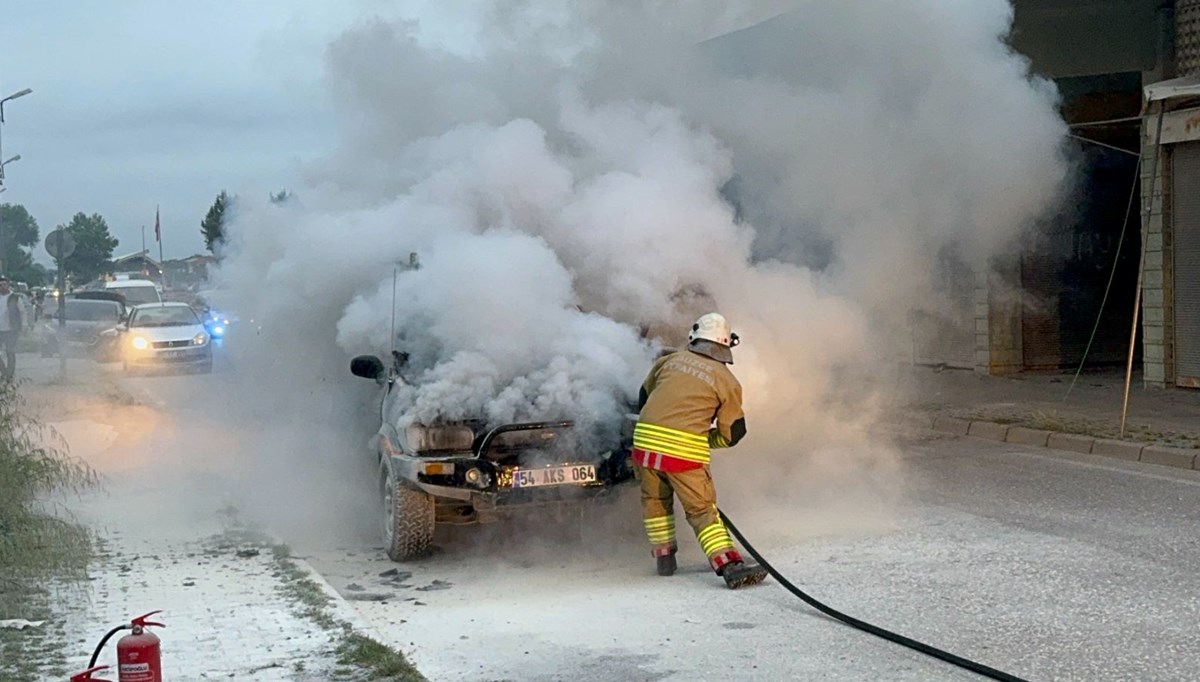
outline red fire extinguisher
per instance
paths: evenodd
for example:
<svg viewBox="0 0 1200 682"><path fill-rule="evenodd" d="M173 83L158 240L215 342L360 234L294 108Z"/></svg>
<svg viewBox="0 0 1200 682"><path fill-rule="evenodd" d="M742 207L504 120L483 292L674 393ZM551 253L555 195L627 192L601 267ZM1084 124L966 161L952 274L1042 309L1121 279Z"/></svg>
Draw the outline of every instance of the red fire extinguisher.
<svg viewBox="0 0 1200 682"><path fill-rule="evenodd" d="M104 636L96 647L89 663L89 669L71 678L73 682L78 678L81 681L104 682L89 676L108 666L96 666L96 662L104 646L113 635L123 630L132 630L118 641L117 648L118 665L117 669L119 682L162 682L160 639L146 629L150 627L166 627L163 623L149 621L145 619L162 612L157 610L132 619L130 623L115 627Z"/></svg>
<svg viewBox="0 0 1200 682"><path fill-rule="evenodd" d="M119 682L162 682L160 647L160 641L158 637L147 630L148 626L165 627L162 623L146 621L150 617L162 611L154 611L131 620L131 633L121 638L117 645L118 677Z"/></svg>

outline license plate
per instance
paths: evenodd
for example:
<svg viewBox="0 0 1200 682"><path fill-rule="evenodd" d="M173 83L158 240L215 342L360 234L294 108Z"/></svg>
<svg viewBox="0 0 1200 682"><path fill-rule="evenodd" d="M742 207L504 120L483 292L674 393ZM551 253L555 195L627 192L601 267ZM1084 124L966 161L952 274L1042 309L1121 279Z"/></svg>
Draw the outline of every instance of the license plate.
<svg viewBox="0 0 1200 682"><path fill-rule="evenodd" d="M574 465L537 469L513 470L513 488L519 488L558 485L583 484L596 481L596 474L594 465Z"/></svg>

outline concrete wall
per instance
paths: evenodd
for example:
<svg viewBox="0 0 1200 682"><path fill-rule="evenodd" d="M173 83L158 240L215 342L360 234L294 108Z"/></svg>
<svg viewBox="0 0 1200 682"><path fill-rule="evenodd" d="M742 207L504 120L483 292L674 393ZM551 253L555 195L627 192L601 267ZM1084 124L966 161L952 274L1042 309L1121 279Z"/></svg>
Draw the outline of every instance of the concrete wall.
<svg viewBox="0 0 1200 682"><path fill-rule="evenodd" d="M1155 147L1156 126L1152 118L1143 128L1142 144L1143 164L1141 172L1142 200L1142 237L1145 248L1145 259L1142 289L1142 318L1141 323L1144 382L1147 387L1164 388L1173 384L1173 374L1171 314L1171 261L1168 196L1169 192L1169 147ZM1147 82L1158 79L1151 73Z"/></svg>
<svg viewBox="0 0 1200 682"><path fill-rule="evenodd" d="M976 373L999 375L1016 374L1024 369L1022 326L1022 304L1019 257L993 260L987 272L978 274L975 292L977 324L976 329Z"/></svg>

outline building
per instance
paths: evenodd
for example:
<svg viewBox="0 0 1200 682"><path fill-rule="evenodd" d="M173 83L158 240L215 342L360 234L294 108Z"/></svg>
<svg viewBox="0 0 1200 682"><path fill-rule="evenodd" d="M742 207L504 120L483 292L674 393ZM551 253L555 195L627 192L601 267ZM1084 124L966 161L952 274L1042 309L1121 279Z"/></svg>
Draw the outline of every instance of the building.
<svg viewBox="0 0 1200 682"><path fill-rule="evenodd" d="M143 250L113 259L110 272L114 275L126 275L131 278L145 279L155 281L159 281L162 275L162 268L159 262L149 256L149 250Z"/></svg>
<svg viewBox="0 0 1200 682"><path fill-rule="evenodd" d="M165 261L163 265L167 287L175 289L185 289L192 288L206 281L208 277L209 268L216 264L216 258L210 255L198 254L182 259L174 259Z"/></svg>
<svg viewBox="0 0 1200 682"><path fill-rule="evenodd" d="M1147 244L1143 290L1144 381L1148 387L1177 387L1200 388L1200 0L1175 0L1173 7L1170 53L1155 74L1157 82L1168 78L1169 87L1153 88L1156 101L1149 106L1142 130L1143 158L1152 159L1143 172L1141 181L1144 193L1153 197L1146 208L1143 230Z"/></svg>
<svg viewBox="0 0 1200 682"><path fill-rule="evenodd" d="M1014 0L1014 25L1010 40L1013 49L1029 58L1032 71L1055 81L1062 99L1061 113L1071 130L1083 163L1083 180L1075 216L1042 227L1014 257L992 262L985 270L949 260L942 264L946 311L939 315L914 315L911 358L913 362L945 364L992 374L1086 366L1122 366L1129 360L1136 299L1140 301L1140 320L1132 354L1148 387L1200 387L1200 97L1191 97L1187 81L1175 81L1174 95L1164 102L1162 135L1157 135L1158 106L1145 107L1146 86L1200 73L1200 0ZM795 22L785 15L713 40L715 53L736 54L740 70L780 77L802 65L788 60L784 35ZM1139 298L1139 265L1144 252L1145 261Z"/></svg>

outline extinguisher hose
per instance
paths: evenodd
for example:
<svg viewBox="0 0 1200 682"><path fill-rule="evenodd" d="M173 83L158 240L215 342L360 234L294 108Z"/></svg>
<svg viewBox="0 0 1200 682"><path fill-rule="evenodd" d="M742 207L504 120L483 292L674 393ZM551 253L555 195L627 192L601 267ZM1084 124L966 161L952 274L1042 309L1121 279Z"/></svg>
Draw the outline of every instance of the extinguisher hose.
<svg viewBox="0 0 1200 682"><path fill-rule="evenodd" d="M860 630L925 654L989 678L1006 682L1027 682L1021 678L962 657L910 638L879 627L842 613L822 603L798 588L785 578L761 556L723 512L718 510L721 519L726 527L756 561L787 590L815 609L828 616Z"/></svg>
<svg viewBox="0 0 1200 682"><path fill-rule="evenodd" d="M132 625L128 624L124 624L114 628L104 635L95 649L88 665L89 668L95 667L97 661L100 654L104 647L113 635L123 630L132 629Z"/></svg>

